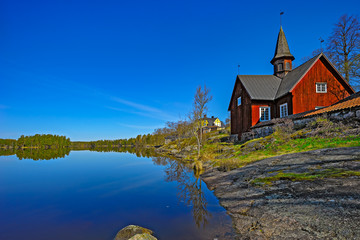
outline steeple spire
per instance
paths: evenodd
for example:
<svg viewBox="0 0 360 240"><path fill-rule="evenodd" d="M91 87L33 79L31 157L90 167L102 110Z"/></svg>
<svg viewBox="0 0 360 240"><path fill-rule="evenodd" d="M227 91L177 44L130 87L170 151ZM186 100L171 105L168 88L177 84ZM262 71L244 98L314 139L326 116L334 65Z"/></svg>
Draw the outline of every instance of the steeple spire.
<svg viewBox="0 0 360 240"><path fill-rule="evenodd" d="M290 52L288 44L283 30L281 25L277 40L275 52L273 59L271 60L271 64L275 65L274 66L274 74L278 76L279 77L284 77L292 68L292 62L295 58L294 57Z"/></svg>
<svg viewBox="0 0 360 240"><path fill-rule="evenodd" d="M280 30L278 35L277 42L275 52L273 59L271 61L272 64L278 59L282 57L290 57L292 61L293 60L295 59L293 55L290 52L286 37L285 36L284 32L281 25Z"/></svg>

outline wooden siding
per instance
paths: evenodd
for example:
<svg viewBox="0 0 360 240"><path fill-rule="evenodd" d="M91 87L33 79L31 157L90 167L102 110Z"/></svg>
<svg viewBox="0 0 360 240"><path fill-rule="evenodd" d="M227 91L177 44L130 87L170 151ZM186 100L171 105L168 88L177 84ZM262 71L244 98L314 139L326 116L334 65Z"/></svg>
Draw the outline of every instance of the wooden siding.
<svg viewBox="0 0 360 240"><path fill-rule="evenodd" d="M251 125L247 130L250 130L250 127L255 125L260 122L260 107L270 107L270 117L272 120L275 116L275 103L274 105L273 101L264 101L254 100L251 105L252 114Z"/></svg>
<svg viewBox="0 0 360 240"><path fill-rule="evenodd" d="M288 94L276 100L275 117L276 118L280 118L280 105L287 103L288 107L288 115L294 114L293 113L293 108L292 99L292 95L290 94Z"/></svg>
<svg viewBox="0 0 360 240"><path fill-rule="evenodd" d="M239 80L237 78L235 85L233 94L230 105L231 119L231 134L238 134L239 137L241 137L241 134L249 130L251 126L251 100L249 95ZM241 95L242 102L240 106L237 105L237 100Z"/></svg>
<svg viewBox="0 0 360 240"><path fill-rule="evenodd" d="M331 71L329 65L323 59L319 59L295 87L291 92L293 96L293 100L292 113L295 114L315 109L315 107L320 106L328 106L335 103L340 100L350 95L351 89L345 89L346 85L342 84L343 80L339 78L337 79L335 74ZM316 93L316 82L327 82L327 93Z"/></svg>

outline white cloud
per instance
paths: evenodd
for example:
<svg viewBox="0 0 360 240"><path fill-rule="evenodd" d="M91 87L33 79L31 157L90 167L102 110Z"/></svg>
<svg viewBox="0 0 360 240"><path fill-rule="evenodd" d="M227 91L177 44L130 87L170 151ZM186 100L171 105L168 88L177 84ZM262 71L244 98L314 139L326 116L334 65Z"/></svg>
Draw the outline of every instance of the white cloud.
<svg viewBox="0 0 360 240"><path fill-rule="evenodd" d="M106 107L113 110L118 111L126 112L139 115L146 117L154 118L156 119L168 121L173 121L177 119L177 118L159 109L149 106L130 101L122 99L115 97L111 97L112 100L123 105L124 105L128 106L132 108L132 110L127 110L119 108L113 107ZM141 110L139 111L133 111L135 110Z"/></svg>
<svg viewBox="0 0 360 240"><path fill-rule="evenodd" d="M163 126L152 126L136 125L128 124L118 123L118 125L123 126L128 128L143 129L147 129L154 130L158 128L160 128Z"/></svg>

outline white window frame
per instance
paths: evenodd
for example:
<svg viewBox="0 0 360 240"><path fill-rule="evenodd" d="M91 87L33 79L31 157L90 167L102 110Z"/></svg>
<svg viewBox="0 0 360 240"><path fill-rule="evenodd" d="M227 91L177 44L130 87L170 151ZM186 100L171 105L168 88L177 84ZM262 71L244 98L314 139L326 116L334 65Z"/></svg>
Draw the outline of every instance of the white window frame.
<svg viewBox="0 0 360 240"><path fill-rule="evenodd" d="M263 106L259 108L259 114L260 118L259 118L261 122L263 121L267 121L271 119L271 111L269 106ZM269 109L268 110L268 119L265 119L265 116L264 119L262 119L263 115L262 117L262 109ZM267 110L263 111L265 112Z"/></svg>
<svg viewBox="0 0 360 240"><path fill-rule="evenodd" d="M280 118L282 118L288 116L288 104L286 103L282 104L280 106ZM281 108L285 108L284 107L286 107L285 110L286 108L286 112L284 116L283 114L283 109Z"/></svg>
<svg viewBox="0 0 360 240"><path fill-rule="evenodd" d="M327 93L327 83L325 82L317 82L316 85L316 93ZM322 86L324 86L324 89L322 89Z"/></svg>
<svg viewBox="0 0 360 240"><path fill-rule="evenodd" d="M242 96L238 97L237 101L237 105L240 106L241 105L241 101L242 101L241 97Z"/></svg>

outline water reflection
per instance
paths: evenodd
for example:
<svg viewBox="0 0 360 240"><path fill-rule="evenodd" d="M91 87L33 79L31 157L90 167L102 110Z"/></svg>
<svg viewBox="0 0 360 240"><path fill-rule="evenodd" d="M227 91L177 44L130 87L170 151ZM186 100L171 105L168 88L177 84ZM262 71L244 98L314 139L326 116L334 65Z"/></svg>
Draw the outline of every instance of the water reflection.
<svg viewBox="0 0 360 240"><path fill-rule="evenodd" d="M16 154L18 159L47 160L61 158L63 158L69 154L71 150L87 150L99 152L122 152L134 154L138 157L145 157L149 158L152 157L152 160L155 165L164 166L166 177L165 181L170 182L177 182L178 197L180 201L192 207L192 212L193 218L198 228L205 227L211 215L207 209L207 202L204 191L202 189L202 183L199 171L194 170L192 164L187 164L178 160L160 156L152 148L130 148L120 147L116 148L110 147L108 148L97 148L71 149L67 148L55 149L39 149L35 148L19 149L0 149L0 156L7 156Z"/></svg>
<svg viewBox="0 0 360 240"><path fill-rule="evenodd" d="M36 161L39 160L48 160L60 158L64 158L65 156L69 155L70 151L71 150L67 148L53 149L44 149L34 148L16 149L12 148L10 149L0 149L0 156L6 156L15 155L17 156L19 160L27 159L31 159Z"/></svg>
<svg viewBox="0 0 360 240"><path fill-rule="evenodd" d="M0 156L5 156L16 155L19 160L25 159L40 160L49 160L53 159L62 158L69 155L70 151L87 150L99 152L119 152L135 154L138 157L146 157L148 158L159 155L151 148L132 148L118 147L114 148L113 146L108 148L58 148L50 149L52 148L47 149L37 148L21 148L17 149L11 148L0 148Z"/></svg>
<svg viewBox="0 0 360 240"><path fill-rule="evenodd" d="M119 152L135 154L138 157L144 157L148 158L160 155L156 153L153 148L149 148L131 147L93 147L91 148L74 148L71 150L87 150L99 152Z"/></svg>
<svg viewBox="0 0 360 240"><path fill-rule="evenodd" d="M177 160L172 159L165 157L155 157L151 160L157 165L166 166L165 172L166 174L166 181L170 182L174 181L178 183L177 187L179 200L184 202L188 205L192 206L192 214L197 227L205 227L208 222L208 220L211 216L210 212L207 209L207 203L204 192L202 190L202 182L199 175L200 175L198 171L193 171L191 165L187 165Z"/></svg>

